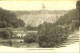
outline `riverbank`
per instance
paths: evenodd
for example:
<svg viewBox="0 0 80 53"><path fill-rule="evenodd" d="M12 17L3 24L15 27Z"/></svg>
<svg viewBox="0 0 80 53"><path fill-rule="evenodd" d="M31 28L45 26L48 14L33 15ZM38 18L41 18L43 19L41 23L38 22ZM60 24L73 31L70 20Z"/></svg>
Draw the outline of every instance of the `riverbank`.
<svg viewBox="0 0 80 53"><path fill-rule="evenodd" d="M39 52L39 53L44 53L44 52L47 52L47 53L73 53L74 52L74 53L79 53L79 45L80 45L80 41L79 40L80 38L77 38L72 41L76 40L75 42L71 43L69 42L64 43L64 45L62 47L59 47L59 48L50 48L50 49L49 48L14 48L14 47L0 46L0 51L1 53L17 53L20 52L20 53L26 53L29 52L29 53L33 53L34 52L34 53L38 53ZM71 34L71 37L69 38L69 41L71 37L76 36L80 37L80 31L76 32L72 34ZM72 39L71 39L72 40ZM76 40L77 39L77 40Z"/></svg>

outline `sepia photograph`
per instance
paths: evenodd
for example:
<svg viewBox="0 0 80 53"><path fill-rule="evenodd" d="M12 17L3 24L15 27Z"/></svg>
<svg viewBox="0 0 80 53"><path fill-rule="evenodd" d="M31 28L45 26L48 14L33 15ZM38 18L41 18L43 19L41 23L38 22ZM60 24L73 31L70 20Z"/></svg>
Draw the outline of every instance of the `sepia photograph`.
<svg viewBox="0 0 80 53"><path fill-rule="evenodd" d="M23 53L80 53L79 49L80 47L80 39L79 41L80 37L80 0L0 0L0 53L20 53L18 52Z"/></svg>

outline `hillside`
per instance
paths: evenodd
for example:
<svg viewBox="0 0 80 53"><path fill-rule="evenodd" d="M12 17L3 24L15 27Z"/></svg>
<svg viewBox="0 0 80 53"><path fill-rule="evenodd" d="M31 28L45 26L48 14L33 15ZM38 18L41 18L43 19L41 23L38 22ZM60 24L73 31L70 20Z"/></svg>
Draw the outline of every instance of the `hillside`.
<svg viewBox="0 0 80 53"><path fill-rule="evenodd" d="M77 10L75 9L68 11L67 14L66 14L60 18L57 22L58 25L59 23L59 25L67 23L67 24L72 22L72 20L79 20Z"/></svg>
<svg viewBox="0 0 80 53"><path fill-rule="evenodd" d="M0 8L0 28L12 27L16 27L14 28L19 27L23 27L25 25L23 21L21 19L17 19L17 18L16 14L10 11L11 10L5 10L7 9Z"/></svg>
<svg viewBox="0 0 80 53"><path fill-rule="evenodd" d="M44 11L15 11L15 12L17 16L17 18L21 19L26 23L26 27L27 25L38 26L40 24L42 24L44 22L48 22L52 23L56 22L56 21L59 17L64 15L64 14L68 12L65 10L54 10L52 11L46 10Z"/></svg>

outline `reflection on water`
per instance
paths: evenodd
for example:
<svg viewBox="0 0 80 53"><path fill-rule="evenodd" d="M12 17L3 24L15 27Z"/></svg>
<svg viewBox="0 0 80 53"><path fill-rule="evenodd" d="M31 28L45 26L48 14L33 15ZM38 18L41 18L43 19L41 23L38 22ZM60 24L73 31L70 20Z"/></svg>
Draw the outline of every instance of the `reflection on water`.
<svg viewBox="0 0 80 53"><path fill-rule="evenodd" d="M1 40L0 45L9 46L9 45L8 41L11 40L12 42L12 47L23 48L38 48L39 46L39 44L35 42L33 43L24 43L24 39L4 39L6 40Z"/></svg>
<svg viewBox="0 0 80 53"><path fill-rule="evenodd" d="M13 43L11 47L10 45L10 47L22 48L38 48L39 47L38 43ZM0 43L0 45L9 46L9 43Z"/></svg>

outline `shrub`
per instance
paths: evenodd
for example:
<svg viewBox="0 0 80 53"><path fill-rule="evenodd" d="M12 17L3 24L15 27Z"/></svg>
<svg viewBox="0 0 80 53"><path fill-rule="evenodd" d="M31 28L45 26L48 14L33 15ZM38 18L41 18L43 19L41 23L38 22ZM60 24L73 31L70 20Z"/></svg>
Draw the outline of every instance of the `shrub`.
<svg viewBox="0 0 80 53"><path fill-rule="evenodd" d="M2 31L2 36L0 36L4 39L6 39L10 38L10 35L9 31Z"/></svg>
<svg viewBox="0 0 80 53"><path fill-rule="evenodd" d="M12 47L12 41L10 40L8 42L10 47L11 45Z"/></svg>
<svg viewBox="0 0 80 53"><path fill-rule="evenodd" d="M5 28L4 30L0 31L0 35L1 33L0 37L4 39L7 39L12 37L13 33L10 29Z"/></svg>
<svg viewBox="0 0 80 53"><path fill-rule="evenodd" d="M49 26L51 25L48 26L44 25L46 26L42 26L42 27L38 32L38 37L39 35L38 40L38 42L40 47L52 47L57 46L62 43L65 41L63 40L67 40L68 35L67 34L68 32L67 27L63 28L58 26Z"/></svg>
<svg viewBox="0 0 80 53"><path fill-rule="evenodd" d="M34 34L32 33L28 34L24 37L24 42L29 43L31 43L36 42L37 36L34 32Z"/></svg>

